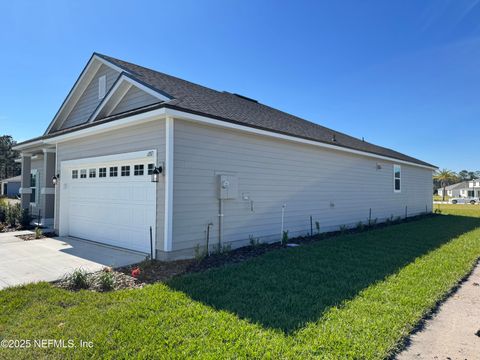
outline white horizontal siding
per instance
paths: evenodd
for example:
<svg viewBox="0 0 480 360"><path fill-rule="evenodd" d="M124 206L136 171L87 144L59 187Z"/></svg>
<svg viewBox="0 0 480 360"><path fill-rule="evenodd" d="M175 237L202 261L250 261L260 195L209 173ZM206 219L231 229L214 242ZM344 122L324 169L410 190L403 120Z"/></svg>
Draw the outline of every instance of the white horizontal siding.
<svg viewBox="0 0 480 360"><path fill-rule="evenodd" d="M404 216L407 205L409 215L430 211L432 206L432 171L402 164L402 193L393 193L393 162L376 160L366 157L263 137L175 120L173 250L182 250L205 244L205 230L208 223L213 222L211 243L218 241L218 207L216 174L223 172L235 173L239 180L239 192L237 200L224 200L224 242L247 242L250 235L268 240L280 238L282 204L286 203L285 218L285 228L292 237L310 232L310 215L321 224L321 230L332 230L343 224L352 225L360 221L367 222L371 207L373 218L383 219L392 216ZM242 192L247 192L254 203L254 212L251 211L250 202L242 199ZM382 169L377 170L376 163L381 163Z"/></svg>
<svg viewBox="0 0 480 360"><path fill-rule="evenodd" d="M60 128L67 128L86 122L99 104L101 100L98 98L99 90L99 77L106 75L106 91L108 91L118 77L119 73L115 70L107 66L102 64L78 101Z"/></svg>
<svg viewBox="0 0 480 360"><path fill-rule="evenodd" d="M160 102L159 99L145 92L133 85L132 85L125 95L112 112L111 115L115 115L123 112L139 108L145 106Z"/></svg>
<svg viewBox="0 0 480 360"><path fill-rule="evenodd" d="M157 149L157 162L165 161L165 122L160 120L158 121L127 128L85 138L70 141L58 144L57 153L57 168L60 169L60 165L62 161L118 154L153 149ZM164 208L164 180L162 176L157 186L157 249L163 249ZM56 207L61 211L59 201L61 194L57 198ZM54 226L58 229L58 218ZM61 192L61 188L56 190Z"/></svg>

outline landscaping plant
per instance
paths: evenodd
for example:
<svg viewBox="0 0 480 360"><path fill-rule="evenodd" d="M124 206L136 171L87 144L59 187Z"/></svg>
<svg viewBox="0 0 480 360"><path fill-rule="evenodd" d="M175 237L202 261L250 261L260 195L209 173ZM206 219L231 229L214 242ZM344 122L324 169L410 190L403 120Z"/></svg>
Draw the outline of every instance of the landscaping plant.
<svg viewBox="0 0 480 360"><path fill-rule="evenodd" d="M79 268L80 269L76 269L69 275L68 276L68 281L70 285L71 288L75 290L86 289L89 287L90 283L89 284L88 276L87 272L83 269Z"/></svg>
<svg viewBox="0 0 480 360"><path fill-rule="evenodd" d="M18 221L22 229L28 229L30 228L30 224L32 220L32 217L30 213L29 209L21 209L18 213L19 218Z"/></svg>
<svg viewBox="0 0 480 360"><path fill-rule="evenodd" d="M114 289L115 285L115 279L112 272L105 269L101 273L99 277L99 281L101 289L104 291L109 291Z"/></svg>
<svg viewBox="0 0 480 360"><path fill-rule="evenodd" d="M43 232L42 229L37 226L35 229L35 239L39 239L43 236Z"/></svg>
<svg viewBox="0 0 480 360"><path fill-rule="evenodd" d="M96 358L189 358L212 359L234 358L307 359L378 359L393 358L403 342L422 320L476 265L480 254L480 206L441 205L444 215L436 215L360 233L348 233L287 249L281 248L240 263L175 277L165 283L159 283L132 290L100 293L88 291L70 292L47 283L32 284L0 291L0 335L5 339L40 338L50 339L61 338L93 341L94 347L75 349L51 347L47 348L0 349L0 359L63 358L89 359Z"/></svg>

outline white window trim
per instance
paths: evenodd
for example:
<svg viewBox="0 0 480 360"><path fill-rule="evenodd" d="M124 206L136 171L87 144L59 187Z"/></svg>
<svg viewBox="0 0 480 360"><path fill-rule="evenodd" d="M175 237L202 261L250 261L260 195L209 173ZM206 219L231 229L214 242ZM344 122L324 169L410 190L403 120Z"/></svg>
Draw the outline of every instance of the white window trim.
<svg viewBox="0 0 480 360"><path fill-rule="evenodd" d="M393 167L393 188L395 193L401 193L402 185L402 172L401 165L397 164L394 164ZM397 190L395 187L395 182L396 178L395 175L396 171L394 170L398 167L400 173L400 177L397 179L400 180L400 189Z"/></svg>

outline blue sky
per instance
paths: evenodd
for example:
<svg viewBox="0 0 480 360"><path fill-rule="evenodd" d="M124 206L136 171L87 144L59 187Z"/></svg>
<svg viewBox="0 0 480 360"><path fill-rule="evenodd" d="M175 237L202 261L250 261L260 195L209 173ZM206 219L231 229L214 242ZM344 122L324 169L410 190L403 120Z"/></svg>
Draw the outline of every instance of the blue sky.
<svg viewBox="0 0 480 360"><path fill-rule="evenodd" d="M217 89L244 94L266 104L383 146L389 147L446 168L480 170L478 141L480 130L480 1L463 0L333 1L207 1L13 1L0 3L0 133L12 134L19 142L43 133L93 51L117 57Z"/></svg>

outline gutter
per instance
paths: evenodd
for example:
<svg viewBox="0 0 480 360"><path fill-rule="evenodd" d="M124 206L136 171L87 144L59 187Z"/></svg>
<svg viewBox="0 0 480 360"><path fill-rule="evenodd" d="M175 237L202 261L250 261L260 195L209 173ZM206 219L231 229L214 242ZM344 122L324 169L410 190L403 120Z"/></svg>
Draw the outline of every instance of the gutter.
<svg viewBox="0 0 480 360"><path fill-rule="evenodd" d="M206 116L201 113L191 111L187 111L174 105L166 103L161 103L154 106L150 106L116 115L96 122L84 124L81 126L67 130L57 135L51 134L37 140L27 141L16 145L12 149L20 151L32 147L44 145L54 145L66 141L125 127L165 118L168 116L185 120L208 124L220 127L233 129L256 134L320 147L393 162L429 169L433 171L439 168L427 163L421 164L388 156L356 149L342 145L334 145L316 140L305 138L250 125L248 126L232 120L214 117L210 115Z"/></svg>

